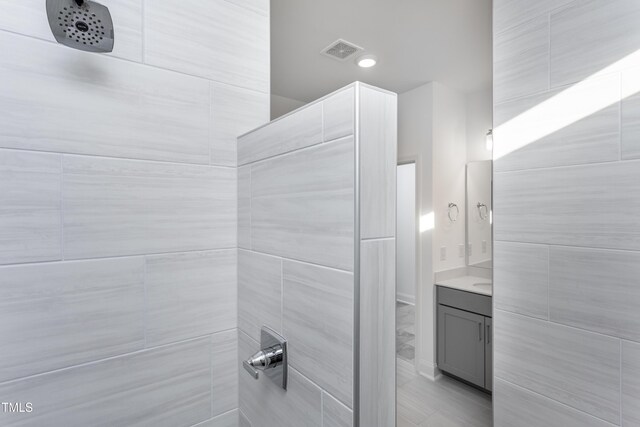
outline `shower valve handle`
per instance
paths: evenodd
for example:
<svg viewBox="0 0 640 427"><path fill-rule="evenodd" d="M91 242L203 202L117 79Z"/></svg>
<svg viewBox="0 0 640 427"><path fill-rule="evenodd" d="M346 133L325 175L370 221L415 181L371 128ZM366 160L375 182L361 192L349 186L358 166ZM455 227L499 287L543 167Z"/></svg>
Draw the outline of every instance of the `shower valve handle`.
<svg viewBox="0 0 640 427"><path fill-rule="evenodd" d="M265 326L261 331L261 349L242 363L245 370L255 379L259 379L259 371L263 371L265 376L273 381L286 390L287 386L288 369L287 362L287 343L285 339L276 332Z"/></svg>

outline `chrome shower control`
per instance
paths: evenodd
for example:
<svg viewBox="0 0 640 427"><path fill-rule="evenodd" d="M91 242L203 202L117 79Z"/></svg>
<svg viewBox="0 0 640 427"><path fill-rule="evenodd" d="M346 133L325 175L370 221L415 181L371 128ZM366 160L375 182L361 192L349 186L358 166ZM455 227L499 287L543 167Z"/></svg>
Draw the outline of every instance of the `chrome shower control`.
<svg viewBox="0 0 640 427"><path fill-rule="evenodd" d="M248 359L242 362L244 369L252 375L255 379L259 379L259 371L263 371L265 375L285 389L287 388L287 345L286 340L274 331L264 325L261 331L261 349Z"/></svg>

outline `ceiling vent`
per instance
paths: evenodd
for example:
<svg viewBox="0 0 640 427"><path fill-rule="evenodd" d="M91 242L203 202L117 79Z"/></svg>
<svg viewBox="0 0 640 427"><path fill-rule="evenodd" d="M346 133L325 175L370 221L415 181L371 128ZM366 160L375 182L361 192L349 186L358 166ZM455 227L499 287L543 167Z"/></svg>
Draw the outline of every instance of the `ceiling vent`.
<svg viewBox="0 0 640 427"><path fill-rule="evenodd" d="M330 57L339 61L345 61L353 56L358 53L363 51L364 49L354 44L344 40L340 39L334 42L320 52L324 55Z"/></svg>

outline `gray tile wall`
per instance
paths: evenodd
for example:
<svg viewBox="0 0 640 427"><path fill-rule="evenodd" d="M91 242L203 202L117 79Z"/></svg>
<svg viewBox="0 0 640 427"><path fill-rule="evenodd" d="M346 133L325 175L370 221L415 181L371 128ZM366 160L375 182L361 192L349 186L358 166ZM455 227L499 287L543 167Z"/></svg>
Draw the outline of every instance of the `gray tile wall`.
<svg viewBox="0 0 640 427"><path fill-rule="evenodd" d="M240 375L240 410L244 424L254 427L290 426L353 427L354 410L361 401L354 402L354 316L356 263L354 257L360 237L355 235L356 155L368 164L367 175L371 180L395 182L395 168L390 168L387 163L395 165L395 96L356 83L239 138L238 146L238 190L239 290L238 312L240 336L239 363L257 350L261 326L266 325L281 333L288 339L290 355L289 389L285 393L269 380L261 377L258 382L242 371ZM395 218L391 215L368 216L369 211L361 213L361 223L365 215L374 237L382 236L393 242ZM369 113L368 133L355 127L357 106L365 90L382 95L369 103L377 113ZM394 278L388 280L395 260L387 250L389 266L375 284L395 295ZM384 207L382 202L396 199L393 194L374 194L372 189L364 195L363 205ZM394 350L393 324L385 324L390 330L388 341L375 344ZM387 365L390 375L384 378L385 383L395 383L393 356ZM392 394L384 401L392 418L395 399ZM387 426L386 420L377 425L362 421L361 426ZM378 188L396 191L394 185ZM369 150L366 155L362 146L366 142ZM390 151L384 144L394 144ZM377 271L376 265L367 267ZM377 405L381 402L366 400Z"/></svg>
<svg viewBox="0 0 640 427"><path fill-rule="evenodd" d="M238 212L237 186L248 185L237 177L237 136L269 121L269 4L268 0L236 1L104 0L114 19L116 38L114 53L101 55L75 51L52 42L43 0L3 1L0 25L0 75L0 192L2 199L0 217L0 402L33 402L32 414L0 414L0 425L112 426L116 425L238 427L237 245L246 246L236 229L246 221Z"/></svg>
<svg viewBox="0 0 640 427"><path fill-rule="evenodd" d="M640 164L638 160L638 55L640 51L640 3L632 0L544 1L501 0L494 2L494 129L496 153L494 183L495 265L494 280L495 316L495 427L575 425L586 426L635 425L639 423L640 345L638 309L639 300L640 222L636 213L640 208ZM521 147L516 137L502 137L501 130L511 128L528 143Z"/></svg>

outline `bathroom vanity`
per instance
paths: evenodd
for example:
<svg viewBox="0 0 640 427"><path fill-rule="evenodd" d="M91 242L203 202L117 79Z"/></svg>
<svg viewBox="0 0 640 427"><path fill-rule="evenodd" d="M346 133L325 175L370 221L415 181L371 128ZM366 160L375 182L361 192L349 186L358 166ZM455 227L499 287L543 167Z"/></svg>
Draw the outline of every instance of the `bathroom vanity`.
<svg viewBox="0 0 640 427"><path fill-rule="evenodd" d="M488 391L492 391L492 308L491 285L490 280L472 276L465 276L457 278L436 283L437 301L437 360L438 368L445 373L456 377Z"/></svg>

